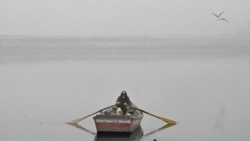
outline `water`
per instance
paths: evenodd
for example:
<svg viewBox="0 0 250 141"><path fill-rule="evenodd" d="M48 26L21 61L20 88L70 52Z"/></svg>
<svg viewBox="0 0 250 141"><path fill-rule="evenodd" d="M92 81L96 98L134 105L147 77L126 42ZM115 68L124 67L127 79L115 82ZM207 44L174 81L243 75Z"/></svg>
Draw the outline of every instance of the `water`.
<svg viewBox="0 0 250 141"><path fill-rule="evenodd" d="M250 137L248 133L250 127L248 121L250 117L250 56L249 41L243 40L209 40L145 39L78 39L10 38L1 38L0 43L0 106L1 117L0 124L0 140L6 141L21 140L19 141L63 140L106 140L96 137L94 123L91 117L83 121L79 124L90 132L65 124L68 121L94 112L104 107L114 104L121 91L126 90L131 100L139 107L147 111L179 122L179 124L154 133L151 133L166 124L162 121L145 114L142 124L143 136L139 139L130 139L134 140L151 141L155 138L159 141L168 140L174 141L191 140L211 140L218 141L225 140L229 141L238 140L247 141ZM105 139L108 140L131 140L123 137Z"/></svg>

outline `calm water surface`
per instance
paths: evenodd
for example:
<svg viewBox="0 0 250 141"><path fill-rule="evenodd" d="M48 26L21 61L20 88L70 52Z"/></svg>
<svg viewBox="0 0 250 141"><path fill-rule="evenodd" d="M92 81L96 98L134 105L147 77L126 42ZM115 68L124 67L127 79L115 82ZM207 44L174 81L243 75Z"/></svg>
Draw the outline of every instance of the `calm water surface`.
<svg viewBox="0 0 250 141"><path fill-rule="evenodd" d="M0 74L0 140L5 141L17 140L22 141L53 141L58 140L65 141L72 140L76 141L113 140L130 140L151 141L155 138L159 141L181 141L185 140L200 141L232 141L237 140L248 141L250 128L248 120L250 119L250 56L249 41L233 41L227 44L223 41L197 41L190 40L146 41L137 40L129 41L105 41L103 45L104 40L88 42L71 40L38 40L25 40L1 39L0 46L1 53ZM80 123L81 127L74 127L64 123L68 121L94 112L100 109L113 104L122 90L126 90L130 98L138 107L155 114L178 121L179 124L154 133L152 133L166 123L145 114L141 125L143 134L141 138L129 139L123 136L113 137L99 137L95 135L94 120L90 117ZM105 50L99 50L101 44ZM64 43L68 45L60 48Z"/></svg>

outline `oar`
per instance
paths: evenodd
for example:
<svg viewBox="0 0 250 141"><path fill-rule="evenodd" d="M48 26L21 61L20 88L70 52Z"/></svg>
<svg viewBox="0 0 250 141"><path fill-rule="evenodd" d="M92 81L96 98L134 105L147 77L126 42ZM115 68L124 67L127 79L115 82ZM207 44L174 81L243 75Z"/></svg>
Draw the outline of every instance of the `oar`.
<svg viewBox="0 0 250 141"><path fill-rule="evenodd" d="M93 135L96 135L96 133L90 130L85 128L82 126L78 124L68 124L70 125L77 128L89 133Z"/></svg>
<svg viewBox="0 0 250 141"><path fill-rule="evenodd" d="M86 118L96 114L97 113L109 108L113 107L114 105L110 106L109 106L105 108L99 110L93 113L86 116L75 119L67 122L67 124L76 124Z"/></svg>
<svg viewBox="0 0 250 141"><path fill-rule="evenodd" d="M134 109L135 109L139 111L143 112L147 114L157 118L169 124L173 125L178 124L176 121L171 120L164 117L153 114L146 111L145 110L134 107Z"/></svg>

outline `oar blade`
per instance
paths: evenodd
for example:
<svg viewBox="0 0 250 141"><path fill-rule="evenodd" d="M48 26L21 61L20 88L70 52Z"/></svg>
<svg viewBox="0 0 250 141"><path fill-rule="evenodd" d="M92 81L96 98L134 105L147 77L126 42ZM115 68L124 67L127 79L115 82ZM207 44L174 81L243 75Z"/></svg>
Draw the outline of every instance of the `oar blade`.
<svg viewBox="0 0 250 141"><path fill-rule="evenodd" d="M179 123L178 122L168 119L164 117L153 114L142 109L136 108L134 109L136 109L147 114L157 118L167 123L168 124L174 125Z"/></svg>
<svg viewBox="0 0 250 141"><path fill-rule="evenodd" d="M165 117L160 117L161 119L162 120L169 124L174 125L179 123L177 122L169 119L163 118Z"/></svg>
<svg viewBox="0 0 250 141"><path fill-rule="evenodd" d="M153 116L160 119L168 124L174 125L178 123L177 122L170 119L164 118L166 117L159 116L152 114Z"/></svg>
<svg viewBox="0 0 250 141"><path fill-rule="evenodd" d="M83 118L78 118L67 122L65 123L73 125L76 124L86 118L87 117L81 117Z"/></svg>

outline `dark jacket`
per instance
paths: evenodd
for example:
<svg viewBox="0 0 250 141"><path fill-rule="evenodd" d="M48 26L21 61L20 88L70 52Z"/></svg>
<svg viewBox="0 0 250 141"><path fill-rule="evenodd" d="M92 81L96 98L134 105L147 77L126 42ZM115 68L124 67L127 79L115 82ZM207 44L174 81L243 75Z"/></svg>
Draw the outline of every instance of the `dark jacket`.
<svg viewBox="0 0 250 141"><path fill-rule="evenodd" d="M132 104L128 96L126 94L124 98L121 98L124 96L120 95L117 99L116 104L117 107L120 107L123 113L123 115L126 115L127 111L132 105Z"/></svg>
<svg viewBox="0 0 250 141"><path fill-rule="evenodd" d="M128 96L127 96L124 98L121 97L123 96L119 96L117 99L116 104L116 106L120 107L124 107L125 106L124 103L128 103L127 104L130 108L132 104Z"/></svg>

